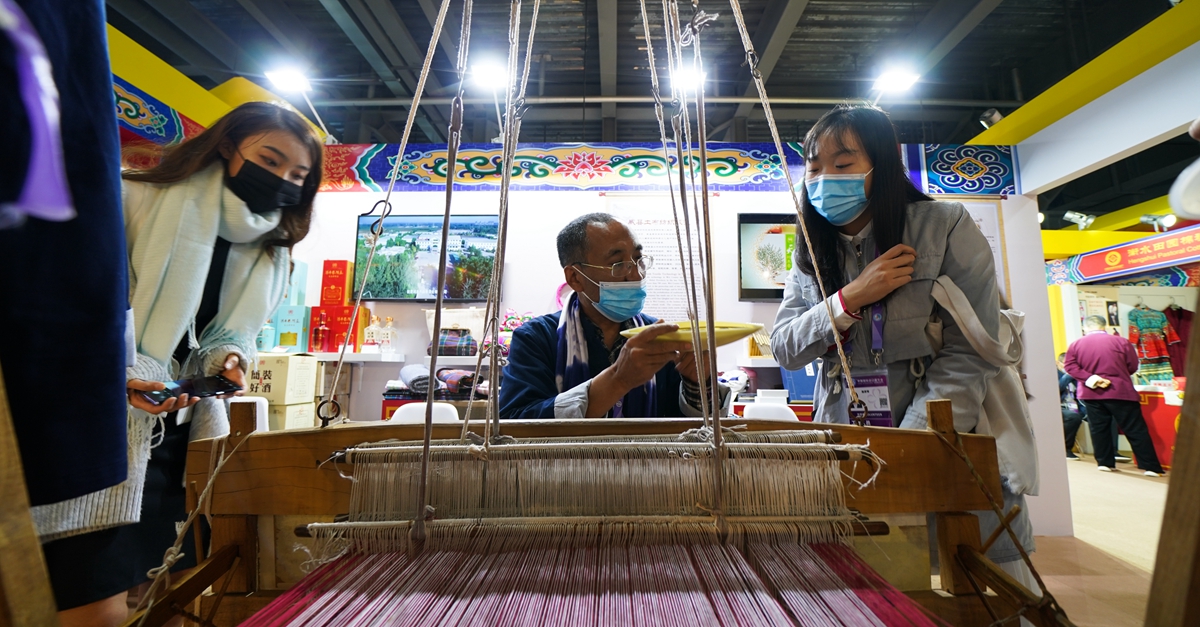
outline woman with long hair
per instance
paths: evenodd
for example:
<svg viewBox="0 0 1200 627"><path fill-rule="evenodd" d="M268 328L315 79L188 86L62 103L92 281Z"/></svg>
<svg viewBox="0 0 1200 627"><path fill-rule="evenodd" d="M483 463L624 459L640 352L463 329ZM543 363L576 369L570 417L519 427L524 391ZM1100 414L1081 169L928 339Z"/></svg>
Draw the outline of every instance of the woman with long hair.
<svg viewBox="0 0 1200 627"><path fill-rule="evenodd" d="M814 421L849 423L852 402L847 383L853 382L862 406L853 407L875 425L926 429L926 400L951 399L956 431L970 432L976 429L988 384L1001 370L978 355L952 317L938 307L932 295L933 282L945 274L961 289L990 338L999 338L1000 308L993 258L989 244L961 203L934 201L913 186L903 164L894 127L884 111L871 106L842 105L822 116L804 139L805 177L801 208L814 251L798 243L795 267L789 276L771 337L772 352L783 368L797 370L821 358L814 394ZM1021 555L1005 534L988 552L994 561L1016 567ZM942 320L942 346L936 352L925 331L934 316ZM1013 522L1027 551L1033 551L1032 532L1026 515ZM845 373L835 346L835 327L842 340L851 372ZM998 523L989 511L980 517L985 538ZM1024 500L1005 485L1005 509Z"/></svg>
<svg viewBox="0 0 1200 627"><path fill-rule="evenodd" d="M43 514L51 526L61 519L62 537L44 546L63 625L115 625L126 619L126 594L148 580L147 571L160 565L186 517L184 466L189 441L228 434L226 404L218 398L195 399L184 394L156 403L147 393L164 390L166 381L220 375L243 387L256 359L255 340L262 325L284 298L290 272L290 249L307 235L322 169L322 146L303 117L278 105L256 102L239 106L196 137L168 150L155 167L123 173L123 205L129 262L130 297L134 326L127 380L130 455L128 481L113 488L58 505ZM183 544L183 556L170 567L173 572L196 565L195 542L189 538Z"/></svg>

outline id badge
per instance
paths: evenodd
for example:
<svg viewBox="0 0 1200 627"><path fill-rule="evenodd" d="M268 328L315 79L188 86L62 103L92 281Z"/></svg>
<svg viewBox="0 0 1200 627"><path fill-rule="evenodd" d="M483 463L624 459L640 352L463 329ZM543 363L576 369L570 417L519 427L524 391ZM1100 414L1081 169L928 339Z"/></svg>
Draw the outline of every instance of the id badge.
<svg viewBox="0 0 1200 627"><path fill-rule="evenodd" d="M886 371L880 370L851 376L859 399L867 406L867 413L865 421L867 426L893 427L893 423L888 386L888 376Z"/></svg>

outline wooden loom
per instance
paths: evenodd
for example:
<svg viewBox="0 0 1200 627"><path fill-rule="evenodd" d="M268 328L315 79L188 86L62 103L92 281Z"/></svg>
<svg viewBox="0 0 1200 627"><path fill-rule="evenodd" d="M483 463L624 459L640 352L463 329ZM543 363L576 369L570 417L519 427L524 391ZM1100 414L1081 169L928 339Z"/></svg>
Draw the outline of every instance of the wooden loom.
<svg viewBox="0 0 1200 627"><path fill-rule="evenodd" d="M259 590L257 515L304 515L325 517L349 511L350 484L328 460L332 453L368 440L419 440L423 425L341 425L325 429L253 433L253 405L235 405L228 450L245 440L216 477L208 507L212 520L212 556L188 577L176 582L154 609L147 625L162 624L211 584L212 589L190 613L221 625L235 625L274 599L279 591ZM955 626L992 623L974 593L974 585L984 585L998 594L989 601L998 613L1006 616L1025 604L1036 605L1036 598L980 553L981 541L977 519L966 511L991 507L962 461L933 432L836 425L798 424L794 429L831 429L846 444L866 444L890 465L884 468L871 488L855 492L853 507L863 515L934 512L938 518L942 586L951 596L920 592L912 596ZM505 433L514 437L585 437L609 435L675 434L701 426L699 419L512 421L505 423ZM989 490L999 495L999 474L994 440L989 436L963 435L963 445ZM194 442L189 449L187 483L192 494L199 493L207 482L215 440ZM952 418L947 401L930 403L931 423L952 434ZM739 420L750 431L779 430L779 422ZM871 475L868 467L843 462L843 470L862 482ZM1030 616L1037 625L1061 625L1050 611ZM434 438L457 438L459 427L435 427ZM886 533L886 525L859 524L873 534Z"/></svg>

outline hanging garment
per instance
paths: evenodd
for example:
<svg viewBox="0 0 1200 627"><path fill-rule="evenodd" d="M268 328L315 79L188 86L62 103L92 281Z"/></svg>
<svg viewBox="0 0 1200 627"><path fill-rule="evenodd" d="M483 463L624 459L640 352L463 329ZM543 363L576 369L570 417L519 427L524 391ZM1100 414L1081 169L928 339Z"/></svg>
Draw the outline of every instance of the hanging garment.
<svg viewBox="0 0 1200 627"><path fill-rule="evenodd" d="M107 48L103 0L17 0L44 46L60 96L61 128L66 176L77 216L63 223L30 216L19 227L0 230L0 358L31 503L36 506L74 498L118 484L127 478L126 398L125 393L127 288L126 283L126 251L120 202L120 150ZM0 39L0 123L5 150L0 151L0 203L14 202L24 187L31 148L30 130L15 77L15 50L6 36ZM85 402L56 402L46 391L69 388L71 396Z"/></svg>
<svg viewBox="0 0 1200 627"><path fill-rule="evenodd" d="M1177 376L1185 376L1186 368L1186 354L1190 336L1190 330L1192 323L1193 313L1181 307L1169 307L1163 312L1171 326L1179 337L1180 342L1168 345L1168 351L1173 372Z"/></svg>
<svg viewBox="0 0 1200 627"><path fill-rule="evenodd" d="M1161 380L1171 380L1174 376L1169 357L1168 345L1181 343L1179 337L1169 324L1166 315L1158 311L1140 308L1135 308L1128 314L1129 326L1129 340L1136 346L1140 365L1134 379L1140 382L1149 382Z"/></svg>

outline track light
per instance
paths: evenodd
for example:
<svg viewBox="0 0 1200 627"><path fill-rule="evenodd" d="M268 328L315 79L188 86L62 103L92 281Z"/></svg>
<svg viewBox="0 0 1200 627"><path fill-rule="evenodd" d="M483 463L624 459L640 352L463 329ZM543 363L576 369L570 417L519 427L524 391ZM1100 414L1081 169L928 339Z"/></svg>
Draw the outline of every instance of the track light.
<svg viewBox="0 0 1200 627"><path fill-rule="evenodd" d="M288 68L265 72L266 76L276 88L282 91L290 93L304 93L312 90L311 84L304 74L296 69Z"/></svg>
<svg viewBox="0 0 1200 627"><path fill-rule="evenodd" d="M877 78L873 85L872 89L881 92L903 92L911 89L919 79L920 75L909 69L898 68L885 71Z"/></svg>
<svg viewBox="0 0 1200 627"><path fill-rule="evenodd" d="M294 68L283 68L278 70L265 72L265 76L269 79L276 88L282 91L292 93L298 93L302 96L320 127L325 134L325 144L337 144L338 142L329 131L307 94L312 88L311 83L303 73Z"/></svg>
<svg viewBox="0 0 1200 627"><path fill-rule="evenodd" d="M1177 217L1173 214L1155 215L1147 214L1140 217L1140 222L1144 224L1152 225L1156 232L1160 232L1165 231L1174 226L1177 222Z"/></svg>
<svg viewBox="0 0 1200 627"><path fill-rule="evenodd" d="M671 74L671 79L672 87L686 93L696 93L698 89L702 88L706 78L706 74L702 72L698 72L693 68L684 66Z"/></svg>
<svg viewBox="0 0 1200 627"><path fill-rule="evenodd" d="M995 108L991 108L984 112L979 119L980 124L986 129L992 127L1005 117Z"/></svg>
<svg viewBox="0 0 1200 627"><path fill-rule="evenodd" d="M495 61L486 61L472 67L471 73L473 82L480 86L495 91L503 91L507 89L509 84L507 68Z"/></svg>
<svg viewBox="0 0 1200 627"><path fill-rule="evenodd" d="M1083 214L1078 212L1068 211L1062 216L1065 221L1077 224L1079 230L1083 230L1089 227L1095 220L1097 216Z"/></svg>

